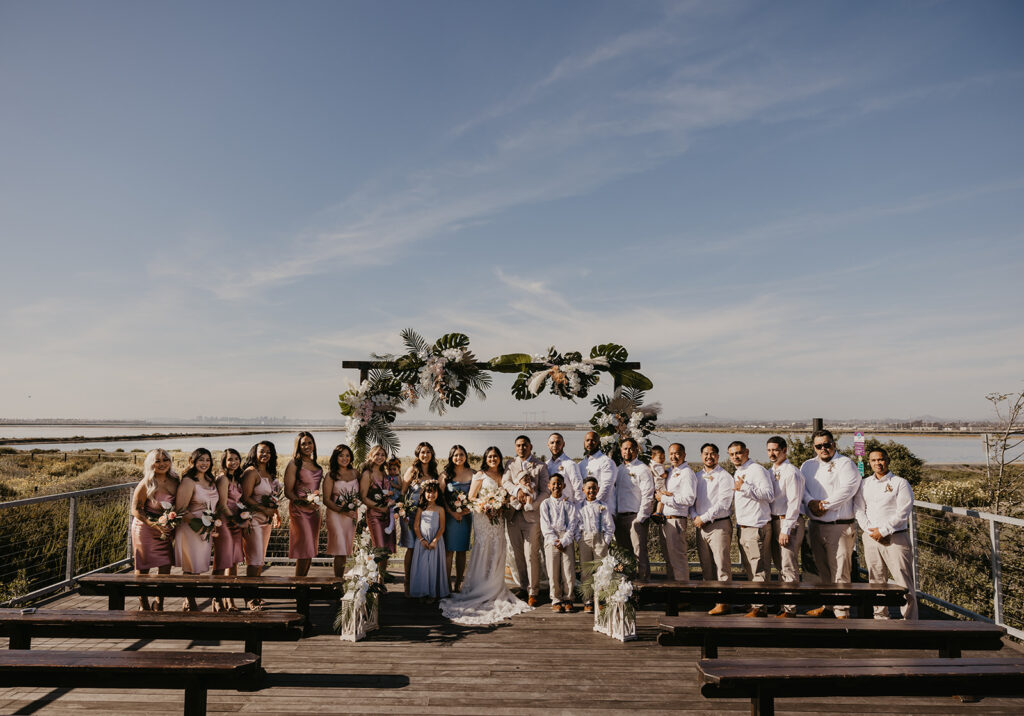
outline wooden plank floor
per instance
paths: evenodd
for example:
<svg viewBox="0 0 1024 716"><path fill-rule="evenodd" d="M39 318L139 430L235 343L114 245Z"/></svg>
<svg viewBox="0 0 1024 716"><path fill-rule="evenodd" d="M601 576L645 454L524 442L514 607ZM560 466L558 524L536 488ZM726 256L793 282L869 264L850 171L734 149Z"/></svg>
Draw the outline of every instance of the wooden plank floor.
<svg viewBox="0 0 1024 716"><path fill-rule="evenodd" d="M570 615L553 614L547 605L494 627L460 627L444 620L436 608L405 600L395 583L383 603L381 629L359 643L342 642L329 630L334 610L327 604L313 605L315 635L298 642L264 643L264 663L269 673L268 685L258 692L210 691L209 713L264 715L360 713L521 715L637 711L656 713L749 713L749 701L703 699L696 683L697 648L657 646L657 610L645 610L638 615L639 640L624 645L592 631L592 617L581 612ZM183 693L175 691L140 690L128 692L94 689L0 688L0 713L52 715L101 711L105 716L182 713ZM885 714L1022 714L1024 699L988 699L968 705L948 698L839 698L831 699L779 699L777 713ZM182 649L235 651L239 643L110 640L34 639L33 649ZM719 656L760 656L767 659L817 655L830 659L878 656L925 656L924 652L771 649L722 649ZM105 598L70 594L40 607L106 609ZM1018 649L1008 644L1001 652L974 653L978 656L1020 656ZM270 608L291 609L289 602L271 602ZM313 574L329 574L327 569L313 568ZM271 573L287 574L286 568L277 567Z"/></svg>

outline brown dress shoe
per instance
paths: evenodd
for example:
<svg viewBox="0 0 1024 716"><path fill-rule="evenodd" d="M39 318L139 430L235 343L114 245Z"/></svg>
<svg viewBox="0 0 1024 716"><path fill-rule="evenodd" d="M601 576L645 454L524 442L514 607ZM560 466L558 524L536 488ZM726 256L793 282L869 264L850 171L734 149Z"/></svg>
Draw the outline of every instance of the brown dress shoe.
<svg viewBox="0 0 1024 716"><path fill-rule="evenodd" d="M813 617L827 617L832 616L832 609L826 606L823 606L818 608L810 610L805 614Z"/></svg>
<svg viewBox="0 0 1024 716"><path fill-rule="evenodd" d="M594 612L594 608L593 604L585 604L584 607L584 612L587 613L592 613Z"/></svg>
<svg viewBox="0 0 1024 716"><path fill-rule="evenodd" d="M794 613L783 611L776 615L776 618L795 618L796 615Z"/></svg>
<svg viewBox="0 0 1024 716"><path fill-rule="evenodd" d="M528 605L532 607L533 607L537 606L539 602L538 598L534 595L529 595L528 600Z"/></svg>
<svg viewBox="0 0 1024 716"><path fill-rule="evenodd" d="M565 613L573 613L574 611L573 604L569 602L562 602L562 611Z"/></svg>
<svg viewBox="0 0 1024 716"><path fill-rule="evenodd" d="M553 603L551 606L552 611L558 613L562 612L562 605L559 603Z"/></svg>
<svg viewBox="0 0 1024 716"><path fill-rule="evenodd" d="M724 615L730 613L730 607L725 604L716 604L715 607L708 612L709 615Z"/></svg>
<svg viewBox="0 0 1024 716"><path fill-rule="evenodd" d="M757 617L765 617L766 615L764 608L753 608L747 613L743 616L752 618Z"/></svg>

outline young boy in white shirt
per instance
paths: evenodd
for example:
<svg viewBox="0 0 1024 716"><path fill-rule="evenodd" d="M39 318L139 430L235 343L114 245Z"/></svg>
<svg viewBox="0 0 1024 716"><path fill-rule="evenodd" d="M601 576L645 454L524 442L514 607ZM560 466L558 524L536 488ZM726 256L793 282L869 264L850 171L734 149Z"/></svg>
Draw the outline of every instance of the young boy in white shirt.
<svg viewBox="0 0 1024 716"><path fill-rule="evenodd" d="M587 564L602 559L607 555L610 544L614 536L614 518L605 504L597 499L600 483L596 477L588 477L584 479L582 488L585 500L579 505L579 537L578 542L581 565L581 578L586 581L594 569ZM593 612L593 601L584 604L584 612Z"/></svg>
<svg viewBox="0 0 1024 716"><path fill-rule="evenodd" d="M656 493L665 491L668 472L665 463L665 450L660 446L655 445L651 449L651 460L649 466L652 472L654 479ZM659 500L651 517L651 521L657 524L664 524L666 520L663 514L664 510L664 506Z"/></svg>
<svg viewBox="0 0 1024 716"><path fill-rule="evenodd" d="M552 612L572 613L573 592L575 584L575 552L574 548L579 519L575 504L564 496L564 478L560 473L556 473L549 478L550 497L540 504L541 530L544 540L546 563L549 581Z"/></svg>

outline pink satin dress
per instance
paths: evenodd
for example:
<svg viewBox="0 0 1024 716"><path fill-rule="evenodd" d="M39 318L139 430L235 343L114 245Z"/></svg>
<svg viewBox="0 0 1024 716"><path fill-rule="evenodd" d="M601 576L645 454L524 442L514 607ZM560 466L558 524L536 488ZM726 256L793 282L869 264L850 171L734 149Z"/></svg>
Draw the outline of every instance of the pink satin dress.
<svg viewBox="0 0 1024 716"><path fill-rule="evenodd" d="M272 530L270 517L253 509L252 528L248 534L244 534L242 544L245 561L248 566L260 566L264 564ZM280 482L261 476L253 489L253 502L258 502L263 496L270 495L280 490Z"/></svg>
<svg viewBox="0 0 1024 716"><path fill-rule="evenodd" d="M326 513L326 522L328 538L327 554L331 556L346 556L352 553L355 533L355 519L356 513L339 513L329 509ZM359 482L357 478L349 481L335 481L333 490L329 498L333 503L341 494L348 493L359 494Z"/></svg>
<svg viewBox="0 0 1024 716"><path fill-rule="evenodd" d="M161 532L145 523L132 517L131 535L132 539L134 565L136 570L140 571L167 566L173 566L174 560L173 533L164 538ZM163 513L164 507L159 503L167 502L173 505L175 500L175 496L158 488L153 495L147 498L144 508L154 519Z"/></svg>
<svg viewBox="0 0 1024 716"><path fill-rule="evenodd" d="M321 521L320 507L303 505L289 502L289 557L293 559L307 559L315 557L318 551L318 544ZM314 470L301 467L296 476L295 493L301 497L319 490L324 472L319 467Z"/></svg>
<svg viewBox="0 0 1024 716"><path fill-rule="evenodd" d="M196 482L193 494L182 523L178 526L175 537L175 563L181 567L183 573L192 574L202 574L211 569L212 539L204 539L188 525L191 518L199 518L204 510L216 511L219 494L216 487L207 487Z"/></svg>
<svg viewBox="0 0 1024 716"><path fill-rule="evenodd" d="M213 567L215 571L228 570L244 560L242 543L243 535L240 528L229 523L226 515L222 518L223 524L214 540L214 548ZM236 515L242 509L247 509L244 505L240 505L242 491L238 481L229 479L226 503L226 508L232 515Z"/></svg>

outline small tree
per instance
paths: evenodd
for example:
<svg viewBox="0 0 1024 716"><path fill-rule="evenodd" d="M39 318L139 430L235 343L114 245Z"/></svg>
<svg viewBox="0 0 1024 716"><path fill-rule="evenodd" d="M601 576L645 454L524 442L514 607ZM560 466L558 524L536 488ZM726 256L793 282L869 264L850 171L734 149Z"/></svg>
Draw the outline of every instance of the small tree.
<svg viewBox="0 0 1024 716"><path fill-rule="evenodd" d="M986 472L986 487L992 512L998 513L1020 506L1024 485L1019 464L1024 456L1024 390L1015 394L991 393L985 396L992 404L998 420L997 432L986 436L987 467Z"/></svg>

